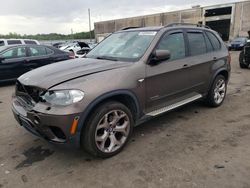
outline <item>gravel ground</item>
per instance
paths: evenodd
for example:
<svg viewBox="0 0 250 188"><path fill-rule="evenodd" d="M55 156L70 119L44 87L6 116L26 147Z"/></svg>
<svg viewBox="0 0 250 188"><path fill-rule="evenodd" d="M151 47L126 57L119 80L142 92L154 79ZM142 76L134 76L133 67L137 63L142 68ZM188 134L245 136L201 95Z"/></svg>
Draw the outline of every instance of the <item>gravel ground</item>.
<svg viewBox="0 0 250 188"><path fill-rule="evenodd" d="M11 112L10 98L15 86L0 86L0 188L11 187L114 187L180 187L187 188L191 187L226 188L250 188L250 182L250 104L250 70L243 70L239 68L238 61L239 52L232 52L232 73L227 97L223 106L215 109L208 108L199 101L154 119L136 128L131 140L122 153L110 159L103 160L94 158L81 151L59 148L31 135L16 123Z"/></svg>

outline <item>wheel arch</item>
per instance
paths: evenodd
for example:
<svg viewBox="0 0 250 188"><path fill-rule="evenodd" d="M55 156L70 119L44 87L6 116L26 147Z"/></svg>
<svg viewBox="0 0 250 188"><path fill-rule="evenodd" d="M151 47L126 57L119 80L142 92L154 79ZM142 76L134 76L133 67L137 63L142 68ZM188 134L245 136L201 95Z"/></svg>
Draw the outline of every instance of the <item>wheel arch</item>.
<svg viewBox="0 0 250 188"><path fill-rule="evenodd" d="M97 98L92 102L91 102L81 115L77 130L77 134L81 137L81 133L83 129L86 126L84 126L88 119L90 114L100 105L108 101L112 101L111 100L119 102L123 104L129 108L130 109L134 119L135 121L140 118L139 117L141 113L141 110L138 99L134 93L128 90L119 90L107 93L106 93L102 95Z"/></svg>
<svg viewBox="0 0 250 188"><path fill-rule="evenodd" d="M227 83L229 80L230 74L228 70L225 68L220 68L222 69L218 69L213 76L210 82L209 88L211 88L212 85L214 81L218 75L221 75L225 77Z"/></svg>

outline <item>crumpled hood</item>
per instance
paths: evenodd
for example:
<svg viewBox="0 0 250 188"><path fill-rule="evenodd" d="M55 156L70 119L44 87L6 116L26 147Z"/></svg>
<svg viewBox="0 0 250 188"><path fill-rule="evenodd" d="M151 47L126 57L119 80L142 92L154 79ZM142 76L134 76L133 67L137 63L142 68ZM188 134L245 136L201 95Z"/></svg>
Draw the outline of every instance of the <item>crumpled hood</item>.
<svg viewBox="0 0 250 188"><path fill-rule="evenodd" d="M54 86L74 79L92 74L110 70L128 66L132 64L128 62L111 61L107 60L90 59L86 58L79 59L69 60L45 66L31 71L25 74L18 78L18 81L27 86L34 86L43 89L48 89Z"/></svg>

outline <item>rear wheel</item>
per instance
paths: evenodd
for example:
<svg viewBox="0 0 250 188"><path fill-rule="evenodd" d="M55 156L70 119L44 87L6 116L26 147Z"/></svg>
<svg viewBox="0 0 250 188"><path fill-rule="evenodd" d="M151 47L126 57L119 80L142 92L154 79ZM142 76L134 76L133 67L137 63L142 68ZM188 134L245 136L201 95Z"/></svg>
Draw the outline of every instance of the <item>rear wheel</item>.
<svg viewBox="0 0 250 188"><path fill-rule="evenodd" d="M244 53L242 50L239 56L240 67L244 69L247 68L248 68L248 66L250 65L246 64L244 57Z"/></svg>
<svg viewBox="0 0 250 188"><path fill-rule="evenodd" d="M212 107L216 107L220 106L223 102L226 96L227 86L227 82L224 76L222 75L218 75L215 79L213 84L207 96L207 98L206 100L208 105Z"/></svg>
<svg viewBox="0 0 250 188"><path fill-rule="evenodd" d="M129 109L124 105L120 103L116 102L107 102L97 108L90 118L83 133L82 144L85 150L91 154L98 157L105 158L114 156L122 150L126 144L132 132L134 126L133 121L132 115Z"/></svg>

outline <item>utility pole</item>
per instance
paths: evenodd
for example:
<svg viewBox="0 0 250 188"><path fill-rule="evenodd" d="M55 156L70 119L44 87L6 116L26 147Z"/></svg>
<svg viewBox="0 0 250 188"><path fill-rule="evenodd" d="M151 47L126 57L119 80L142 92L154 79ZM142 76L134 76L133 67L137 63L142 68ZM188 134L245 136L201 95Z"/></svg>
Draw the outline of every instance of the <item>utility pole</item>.
<svg viewBox="0 0 250 188"><path fill-rule="evenodd" d="M90 41L90 43L92 39L91 28L91 20L90 9L88 9L89 21L89 31Z"/></svg>

